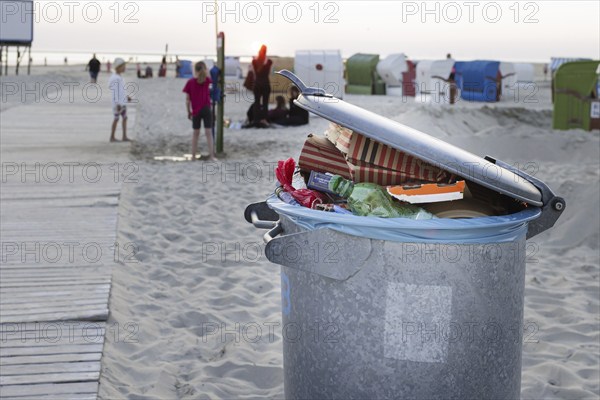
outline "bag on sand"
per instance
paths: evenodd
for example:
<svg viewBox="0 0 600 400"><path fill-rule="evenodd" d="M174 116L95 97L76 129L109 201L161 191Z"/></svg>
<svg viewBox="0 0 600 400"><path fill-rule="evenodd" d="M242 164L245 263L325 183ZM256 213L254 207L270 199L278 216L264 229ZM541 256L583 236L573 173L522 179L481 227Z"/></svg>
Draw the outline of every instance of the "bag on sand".
<svg viewBox="0 0 600 400"><path fill-rule="evenodd" d="M244 82L243 85L245 88L253 92L255 81L254 71L251 69L249 69Z"/></svg>

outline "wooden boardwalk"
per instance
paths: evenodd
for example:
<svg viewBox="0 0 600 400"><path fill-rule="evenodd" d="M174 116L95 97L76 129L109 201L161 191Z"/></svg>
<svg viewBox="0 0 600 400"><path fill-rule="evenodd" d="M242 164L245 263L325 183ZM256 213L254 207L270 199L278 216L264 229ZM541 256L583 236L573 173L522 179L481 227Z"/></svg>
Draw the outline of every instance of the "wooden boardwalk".
<svg viewBox="0 0 600 400"><path fill-rule="evenodd" d="M118 198L123 181L118 168L127 163L128 144L108 144L107 130L111 119L109 102L104 100L98 103L57 103L21 104L1 112L0 121L2 166L0 235L1 239L0 290L0 399L50 398L55 399L93 399L97 397L113 267L123 258L121 246L116 241Z"/></svg>

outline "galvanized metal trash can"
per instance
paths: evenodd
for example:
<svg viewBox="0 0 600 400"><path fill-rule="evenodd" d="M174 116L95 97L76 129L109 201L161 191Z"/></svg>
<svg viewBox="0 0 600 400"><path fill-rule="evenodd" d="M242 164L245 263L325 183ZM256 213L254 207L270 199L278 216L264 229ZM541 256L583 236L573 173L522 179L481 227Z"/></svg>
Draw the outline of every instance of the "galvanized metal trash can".
<svg viewBox="0 0 600 400"><path fill-rule="evenodd" d="M244 217L259 228L271 229L265 234L267 258L281 267L285 396L290 399L518 399L520 395L526 239L552 227L564 209L566 203L542 182L492 158L483 159L399 124L328 96L318 89L306 87L290 72L283 72L302 90L298 105L327 119L427 161L443 163L446 169L500 196L516 199L528 207L506 216L459 220L401 221L398 229L393 227L394 221L366 217L346 216L331 221L330 213L291 206L275 198L248 206ZM491 179L484 173L492 166L502 173ZM469 163L469 174L457 167ZM382 240L383 235L388 228L390 240Z"/></svg>

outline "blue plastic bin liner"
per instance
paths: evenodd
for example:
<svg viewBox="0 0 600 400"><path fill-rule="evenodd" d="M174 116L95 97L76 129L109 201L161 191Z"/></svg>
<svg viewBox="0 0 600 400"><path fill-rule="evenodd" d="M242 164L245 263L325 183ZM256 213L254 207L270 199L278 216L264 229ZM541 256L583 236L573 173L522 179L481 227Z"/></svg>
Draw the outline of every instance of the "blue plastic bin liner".
<svg viewBox="0 0 600 400"><path fill-rule="evenodd" d="M374 239L401 242L448 243L490 243L513 242L526 235L528 223L541 215L541 209L537 207L530 207L517 213L501 216L482 217L466 219L445 219L415 220L400 218L386 218L355 216L309 209L305 207L289 205L273 195L267 199L267 204L280 215L287 217L301 227L308 230L314 230L324 228L332 229L346 234Z"/></svg>

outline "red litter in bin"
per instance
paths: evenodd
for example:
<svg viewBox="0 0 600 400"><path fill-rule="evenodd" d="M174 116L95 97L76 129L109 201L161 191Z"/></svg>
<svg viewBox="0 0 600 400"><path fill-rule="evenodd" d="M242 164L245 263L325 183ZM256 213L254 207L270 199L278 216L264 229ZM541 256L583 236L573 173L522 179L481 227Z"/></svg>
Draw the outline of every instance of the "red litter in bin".
<svg viewBox="0 0 600 400"><path fill-rule="evenodd" d="M296 165L293 158L290 158L284 161L279 161L275 170L276 176L285 191L290 193L302 206L310 208L315 208L316 205L324 202L325 198L322 194L316 191L308 189L295 189L292 185L292 181Z"/></svg>

